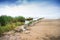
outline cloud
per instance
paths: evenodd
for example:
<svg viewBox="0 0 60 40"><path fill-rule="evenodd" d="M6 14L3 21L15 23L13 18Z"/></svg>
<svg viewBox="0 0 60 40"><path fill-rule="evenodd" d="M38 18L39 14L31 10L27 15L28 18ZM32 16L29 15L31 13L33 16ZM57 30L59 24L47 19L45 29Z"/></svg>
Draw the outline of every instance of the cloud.
<svg viewBox="0 0 60 40"><path fill-rule="evenodd" d="M60 16L59 16L60 15L60 12L59 9L60 7L56 5L53 5L52 2L47 2L48 0L47 1L45 1L44 0L42 1L41 0L39 1L37 0L36 1L34 0L34 1L30 2L28 0L22 0L22 3L21 0L15 1L13 0L16 3L12 3L11 5L2 5L2 4L0 4L0 17L1 15L9 15L9 16L13 16L14 17L14 16L24 16L24 17L45 17L45 18L59 18ZM53 2L53 3L55 3ZM49 0L50 1L50 0ZM8 1L9 2L9 1ZM2 5L2 6L1 6Z"/></svg>
<svg viewBox="0 0 60 40"><path fill-rule="evenodd" d="M12 6L13 7L8 6L4 7L5 8L0 8L0 15L7 15L14 16L18 16L31 17L39 17L52 18L59 18L60 16L59 17L60 12L59 11L59 7L47 4L48 3L43 3L37 4L39 3L34 3L32 4L28 4L24 5L23 3L23 5L15 6L14 7Z"/></svg>

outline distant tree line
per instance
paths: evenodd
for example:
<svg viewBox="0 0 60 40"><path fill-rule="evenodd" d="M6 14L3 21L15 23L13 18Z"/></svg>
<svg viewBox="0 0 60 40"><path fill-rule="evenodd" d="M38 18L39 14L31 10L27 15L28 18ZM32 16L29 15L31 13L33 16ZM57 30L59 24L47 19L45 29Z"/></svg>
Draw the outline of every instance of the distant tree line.
<svg viewBox="0 0 60 40"><path fill-rule="evenodd" d="M28 21L29 21L34 19L31 17L24 19Z"/></svg>

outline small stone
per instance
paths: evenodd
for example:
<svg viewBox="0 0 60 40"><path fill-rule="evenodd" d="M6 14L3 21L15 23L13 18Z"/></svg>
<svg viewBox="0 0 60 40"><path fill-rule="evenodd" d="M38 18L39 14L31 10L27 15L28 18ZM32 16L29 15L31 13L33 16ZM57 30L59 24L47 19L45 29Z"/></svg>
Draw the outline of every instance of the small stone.
<svg viewBox="0 0 60 40"><path fill-rule="evenodd" d="M30 31L26 31L23 33L27 34L31 32Z"/></svg>

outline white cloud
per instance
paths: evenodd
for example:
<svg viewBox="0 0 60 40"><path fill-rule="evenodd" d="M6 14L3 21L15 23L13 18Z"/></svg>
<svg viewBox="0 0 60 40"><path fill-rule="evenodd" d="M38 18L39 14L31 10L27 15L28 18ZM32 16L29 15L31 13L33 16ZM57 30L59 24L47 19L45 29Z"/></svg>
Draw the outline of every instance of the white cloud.
<svg viewBox="0 0 60 40"><path fill-rule="evenodd" d="M17 16L21 16L30 17L28 16L35 17L40 17L53 18L58 18L59 17L59 13L60 13L58 10L58 7L51 5L46 4L46 3L37 4L33 3L35 4L28 4L24 5L24 4L17 6L12 7L14 6L10 7L12 6L7 6L3 8L0 8L0 15L4 15Z"/></svg>

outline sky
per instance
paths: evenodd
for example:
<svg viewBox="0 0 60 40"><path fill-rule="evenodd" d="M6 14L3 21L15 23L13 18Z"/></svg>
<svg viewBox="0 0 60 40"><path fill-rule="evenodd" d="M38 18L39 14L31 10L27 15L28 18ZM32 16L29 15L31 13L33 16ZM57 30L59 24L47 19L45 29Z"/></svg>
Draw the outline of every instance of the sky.
<svg viewBox="0 0 60 40"><path fill-rule="evenodd" d="M0 0L0 16L3 15L13 16L13 17L18 16L31 17L35 17L33 18L39 17L43 17L51 19L54 18L52 19L60 18L60 0Z"/></svg>

